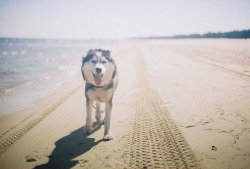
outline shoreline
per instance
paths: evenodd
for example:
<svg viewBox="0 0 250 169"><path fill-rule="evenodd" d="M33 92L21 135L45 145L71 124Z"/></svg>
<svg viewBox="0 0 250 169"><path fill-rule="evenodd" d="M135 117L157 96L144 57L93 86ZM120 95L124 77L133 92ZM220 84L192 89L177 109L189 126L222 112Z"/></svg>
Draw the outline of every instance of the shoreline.
<svg viewBox="0 0 250 169"><path fill-rule="evenodd" d="M77 77L64 83L60 88L55 91L52 92L48 95L35 101L33 106L31 106L28 108L19 111L6 114L0 117L0 135L1 141L8 139L9 144L8 146L7 144L3 150L1 150L0 154L6 150L9 146L17 141L31 129L34 127L47 116L51 113L66 100L73 94L83 86L85 85L81 76L77 76ZM19 130L23 130L21 136L19 133L19 136L14 139L9 139L12 135L18 135Z"/></svg>

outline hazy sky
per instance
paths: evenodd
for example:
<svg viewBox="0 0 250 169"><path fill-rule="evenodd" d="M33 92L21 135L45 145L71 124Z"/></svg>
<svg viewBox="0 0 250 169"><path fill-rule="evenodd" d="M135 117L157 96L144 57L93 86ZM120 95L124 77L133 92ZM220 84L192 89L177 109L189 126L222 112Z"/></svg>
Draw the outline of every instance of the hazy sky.
<svg viewBox="0 0 250 169"><path fill-rule="evenodd" d="M0 37L15 37L38 38L64 38L85 39L124 38L144 36L169 36L177 34L206 33L210 31L215 32L248 29L250 28L250 0L158 0L81 0L0 0Z"/></svg>

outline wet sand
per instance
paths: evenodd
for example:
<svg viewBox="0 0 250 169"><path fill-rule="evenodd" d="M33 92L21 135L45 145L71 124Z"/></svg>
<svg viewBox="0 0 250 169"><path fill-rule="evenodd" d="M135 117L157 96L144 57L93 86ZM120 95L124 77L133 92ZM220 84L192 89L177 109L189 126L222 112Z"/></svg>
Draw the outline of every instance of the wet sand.
<svg viewBox="0 0 250 169"><path fill-rule="evenodd" d="M112 126L114 139L105 143L102 139L105 126L99 126L94 123L94 133L86 135L82 132L85 124L85 109L84 82L80 76L66 86L56 94L37 103L36 107L4 117L0 119L0 141L1 145L0 158L0 168L141 168L145 167L150 168L158 167L165 168L169 167L206 168L248 168L250 164L250 123L250 79L249 75L250 69L250 40L206 39L202 40L159 40L127 41L111 46L104 46L105 49L110 49L117 63L120 80L114 99Z"/></svg>

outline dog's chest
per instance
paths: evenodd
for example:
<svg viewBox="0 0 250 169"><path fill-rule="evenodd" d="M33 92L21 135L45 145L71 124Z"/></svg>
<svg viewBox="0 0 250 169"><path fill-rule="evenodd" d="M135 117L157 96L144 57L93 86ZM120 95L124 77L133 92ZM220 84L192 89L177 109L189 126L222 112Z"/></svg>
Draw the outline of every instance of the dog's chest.
<svg viewBox="0 0 250 169"><path fill-rule="evenodd" d="M110 101L110 100L112 97L113 93L111 89L107 90L103 89L90 89L92 90L88 90L86 94L88 95L86 95L89 99L94 100L96 100L102 102Z"/></svg>

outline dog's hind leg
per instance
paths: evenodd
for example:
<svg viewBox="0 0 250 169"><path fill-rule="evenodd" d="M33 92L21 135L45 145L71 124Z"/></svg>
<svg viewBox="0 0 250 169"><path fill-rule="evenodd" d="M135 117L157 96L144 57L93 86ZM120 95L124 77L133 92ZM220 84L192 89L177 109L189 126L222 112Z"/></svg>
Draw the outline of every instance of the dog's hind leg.
<svg viewBox="0 0 250 169"><path fill-rule="evenodd" d="M86 102L86 123L84 131L85 129L85 133L86 133L90 134L92 131L92 111L93 101L89 99L87 99Z"/></svg>
<svg viewBox="0 0 250 169"><path fill-rule="evenodd" d="M101 125L105 122L102 120L101 119L102 115L100 103L99 101L96 101L96 112L95 116L97 121L99 125Z"/></svg>
<svg viewBox="0 0 250 169"><path fill-rule="evenodd" d="M110 102L105 102L105 115L104 126L105 124L104 138L102 139L107 140L112 140L113 138L113 136L111 132L111 119L112 105L112 101L108 101Z"/></svg>

